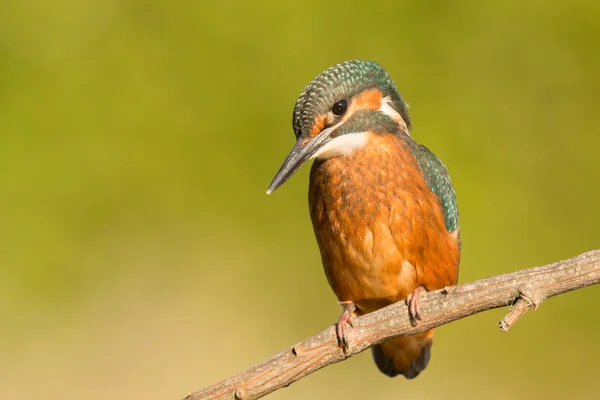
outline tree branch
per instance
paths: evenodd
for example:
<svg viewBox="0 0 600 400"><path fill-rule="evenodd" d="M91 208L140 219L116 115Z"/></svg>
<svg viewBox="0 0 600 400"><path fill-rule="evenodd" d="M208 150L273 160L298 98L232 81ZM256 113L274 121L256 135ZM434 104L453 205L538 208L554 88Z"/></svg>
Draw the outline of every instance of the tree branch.
<svg viewBox="0 0 600 400"><path fill-rule="evenodd" d="M377 311L353 320L353 328L349 327L348 336L349 350L345 353L338 347L334 326L283 351L255 366L239 374L200 391L188 395L184 400L215 399L231 399L244 400L257 399L288 385L328 365L342 361L376 344L395 337L416 334L483 311L506 306L513 306L500 323L500 328L505 332L530 309L536 309L541 302L552 296L600 283L600 250L594 250L570 259L539 267L527 269L426 293L421 296L422 319L416 327L411 324L405 302L399 302Z"/></svg>

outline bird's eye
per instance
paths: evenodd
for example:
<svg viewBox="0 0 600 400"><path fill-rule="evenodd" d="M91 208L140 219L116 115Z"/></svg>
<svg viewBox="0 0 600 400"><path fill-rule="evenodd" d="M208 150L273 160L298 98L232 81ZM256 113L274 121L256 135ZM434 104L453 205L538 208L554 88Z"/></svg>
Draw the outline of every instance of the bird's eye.
<svg viewBox="0 0 600 400"><path fill-rule="evenodd" d="M334 104L332 108L332 111L334 115L339 116L343 115L347 111L348 103L346 99L341 99Z"/></svg>

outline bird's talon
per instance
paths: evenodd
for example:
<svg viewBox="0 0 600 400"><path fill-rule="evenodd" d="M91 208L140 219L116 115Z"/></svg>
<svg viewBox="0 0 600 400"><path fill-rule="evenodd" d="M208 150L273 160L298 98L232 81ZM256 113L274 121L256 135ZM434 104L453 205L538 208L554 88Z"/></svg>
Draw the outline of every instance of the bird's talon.
<svg viewBox="0 0 600 400"><path fill-rule="evenodd" d="M348 348L347 331L347 325L353 327L352 321L353 315L352 315L355 309L355 305L351 302L346 302L348 303L343 303L344 309L340 315L337 322L336 331L338 341L338 345L339 345L345 353Z"/></svg>
<svg viewBox="0 0 600 400"><path fill-rule="evenodd" d="M423 293L427 291L424 286L419 286L407 297L408 305L409 316L414 325L416 325L418 321L422 320L421 310L420 297Z"/></svg>

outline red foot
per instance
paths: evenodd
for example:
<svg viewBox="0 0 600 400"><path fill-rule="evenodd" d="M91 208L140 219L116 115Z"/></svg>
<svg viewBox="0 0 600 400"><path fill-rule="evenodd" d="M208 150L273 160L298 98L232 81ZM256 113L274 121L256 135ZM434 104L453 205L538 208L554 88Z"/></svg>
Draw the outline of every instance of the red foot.
<svg viewBox="0 0 600 400"><path fill-rule="evenodd" d="M338 319L336 330L337 337L339 346L341 347L344 352L348 349L347 332L347 325L352 326L353 313L356 307L354 303L350 301L342 303L344 308Z"/></svg>
<svg viewBox="0 0 600 400"><path fill-rule="evenodd" d="M422 319L421 316L421 312L420 297L423 293L427 291L424 286L419 286L408 296L407 300L409 308L409 315L414 325L417 325L418 321Z"/></svg>

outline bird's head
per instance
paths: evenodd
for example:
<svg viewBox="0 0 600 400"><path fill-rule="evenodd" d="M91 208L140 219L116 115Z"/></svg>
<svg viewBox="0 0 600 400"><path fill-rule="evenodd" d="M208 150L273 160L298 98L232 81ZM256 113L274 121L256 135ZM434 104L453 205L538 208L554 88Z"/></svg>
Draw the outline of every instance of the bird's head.
<svg viewBox="0 0 600 400"><path fill-rule="evenodd" d="M296 143L290 152L269 186L268 195L280 186L309 159L314 158L324 159L340 156L346 156L365 145L367 138L367 132L403 132L407 134L411 127L406 105L398 92L396 86L387 73L379 64L371 61L351 60L336 65L327 69L317 76L300 94L296 102L293 114L293 126L296 139Z"/></svg>

